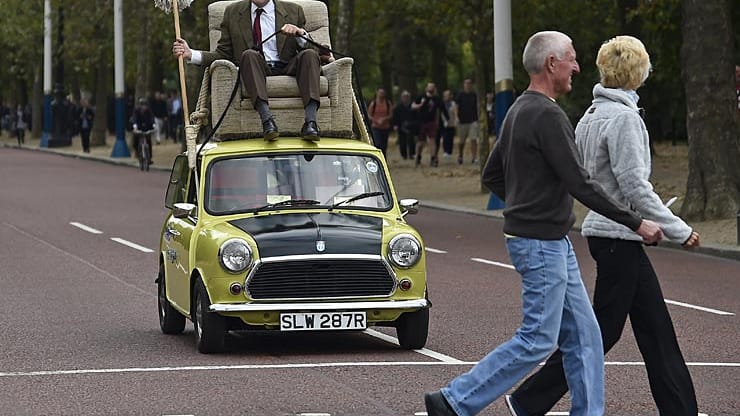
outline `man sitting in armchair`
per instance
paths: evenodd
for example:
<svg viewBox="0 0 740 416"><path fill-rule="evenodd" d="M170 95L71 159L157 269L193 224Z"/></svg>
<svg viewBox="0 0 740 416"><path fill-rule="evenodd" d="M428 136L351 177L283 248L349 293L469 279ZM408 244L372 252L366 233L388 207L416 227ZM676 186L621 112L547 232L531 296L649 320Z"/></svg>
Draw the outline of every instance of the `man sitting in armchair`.
<svg viewBox="0 0 740 416"><path fill-rule="evenodd" d="M320 104L320 86L321 60L318 53L302 36L308 36L308 32L303 29L306 19L302 8L298 5L280 0L242 0L229 5L225 10L221 27L221 36L214 52L191 50L184 39L176 39L173 45L173 54L177 57L181 56L189 63L209 66L215 59L228 59L240 66L240 76L242 85L253 102L255 110L259 113L262 123L264 141L271 141L277 139L279 131L270 111L268 101L266 77L274 75L290 75L296 77L305 112L305 121L301 130L301 135L305 140L314 141L319 140L319 133L316 121L316 114ZM270 37L279 26L280 30L276 36Z"/></svg>

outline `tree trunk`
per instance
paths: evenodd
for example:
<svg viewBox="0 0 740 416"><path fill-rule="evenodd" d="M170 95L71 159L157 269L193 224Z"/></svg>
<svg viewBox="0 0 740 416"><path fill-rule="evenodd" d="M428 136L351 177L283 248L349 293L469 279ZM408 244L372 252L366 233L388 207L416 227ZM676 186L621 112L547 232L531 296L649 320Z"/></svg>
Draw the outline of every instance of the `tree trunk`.
<svg viewBox="0 0 740 416"><path fill-rule="evenodd" d="M108 98L112 90L109 75L112 69L106 56L106 52L105 48L101 48L98 52L98 61L96 67L96 83L94 95L95 115L91 132L90 142L91 146L104 146L106 143L106 139L108 132L107 126L108 114Z"/></svg>
<svg viewBox="0 0 740 416"><path fill-rule="evenodd" d="M408 34L408 30L404 30L408 23L405 18L405 13L397 13L401 16L393 20L393 30L396 35L392 37L391 52L393 56L393 70L400 92L406 90L415 95L417 91L415 68L413 57L413 43ZM397 7L402 5L397 3Z"/></svg>
<svg viewBox="0 0 740 416"><path fill-rule="evenodd" d="M42 137L43 123L43 65L37 65L34 74L33 90L31 99L32 117L31 123L32 127L32 137L37 138Z"/></svg>
<svg viewBox="0 0 740 416"><path fill-rule="evenodd" d="M149 34L149 13L139 13L136 26L137 34L137 42L138 48L136 48L136 65L137 71L135 89L135 95L136 99L143 97L148 97L149 93L148 89L149 83L148 71L149 65L150 48L146 46L150 45ZM150 2L145 0L139 0L140 10L146 10L144 4L151 7Z"/></svg>
<svg viewBox="0 0 740 416"><path fill-rule="evenodd" d="M337 25L336 29L334 32L334 44L332 49L344 54L350 55L351 39L353 28L354 4L354 0L339 0L338 4Z"/></svg>
<svg viewBox="0 0 740 416"><path fill-rule="evenodd" d="M437 85L437 92L440 97L444 90L448 89L448 85L447 81L448 77L447 52L447 46L446 39L442 38L438 38L431 40L428 46L431 50L431 75L432 81Z"/></svg>
<svg viewBox="0 0 740 416"><path fill-rule="evenodd" d="M729 0L682 0L682 23L683 43L681 51L682 73L686 95L687 115L687 127L689 146L689 171L686 198L681 210L681 215L690 220L704 220L734 217L740 207L740 139L738 135L736 99L733 89L733 41Z"/></svg>

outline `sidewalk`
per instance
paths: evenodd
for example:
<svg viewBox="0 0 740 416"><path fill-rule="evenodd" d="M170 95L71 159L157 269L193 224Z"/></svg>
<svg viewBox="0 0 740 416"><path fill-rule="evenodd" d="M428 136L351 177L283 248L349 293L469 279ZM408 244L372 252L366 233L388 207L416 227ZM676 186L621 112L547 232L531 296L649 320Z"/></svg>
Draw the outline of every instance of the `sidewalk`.
<svg viewBox="0 0 740 416"><path fill-rule="evenodd" d="M445 210L488 216L501 220L503 216L500 210L490 211L486 209L489 201L489 194L481 191L479 182L480 170L478 166L470 163L458 165L454 158L443 158L440 151L440 164L438 168L429 168L427 153L421 167L414 167L414 160L402 160L394 143L389 143L387 161L394 185L399 198L417 198L422 206ZM740 246L733 245L727 230L736 229L735 219L692 224L702 236L702 246L694 251L699 253L731 259L740 261ZM59 148L40 148L40 139L33 139L27 135L23 149L54 153L66 156L130 166L138 168L138 162L133 156L126 158L111 158L111 152L116 139L113 135L108 137L104 146L91 147L91 153L83 153L79 136L72 138L72 146ZM152 169L167 171L171 169L174 157L182 152L182 145L167 139L158 145L153 143L153 162ZM0 136L0 148L17 148L17 140L3 132ZM579 220L574 228L579 229L580 223L585 214L585 208L576 203L576 214ZM681 249L680 245L668 242L662 242L661 247ZM660 162L655 160L656 170L660 168ZM132 139L127 134L127 144Z"/></svg>

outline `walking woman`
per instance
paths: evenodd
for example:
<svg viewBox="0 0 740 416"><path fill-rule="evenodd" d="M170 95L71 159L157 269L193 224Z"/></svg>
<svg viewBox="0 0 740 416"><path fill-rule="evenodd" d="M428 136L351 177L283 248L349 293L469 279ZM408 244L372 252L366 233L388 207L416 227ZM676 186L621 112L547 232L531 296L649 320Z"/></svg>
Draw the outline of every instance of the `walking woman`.
<svg viewBox="0 0 740 416"><path fill-rule="evenodd" d="M671 319L655 272L642 244L642 238L627 228L590 210L582 224L582 234L587 237L590 253L596 262L597 270L593 307L600 326L605 354L619 340L628 315L636 340L645 363L651 390L660 416L697 416L697 404L693 383L678 344ZM619 36L604 43L600 49L596 61L601 80L593 89L594 99L575 129L577 146L583 165L593 179L601 184L606 192L616 200L633 208L640 216L658 223L667 239L680 243L686 248L699 246L699 235L664 205L649 181L651 162L648 133L637 104L639 97L636 91L648 77L651 67L649 56L642 42L632 36ZM544 415L564 394L568 388L563 374L562 359L559 350L550 358L542 369L524 382L506 401L513 415Z"/></svg>
<svg viewBox="0 0 740 416"><path fill-rule="evenodd" d="M374 99L369 103L368 112L372 123L371 127L375 146L381 150L385 156L387 148L389 133L391 128L391 124L393 105L390 99L386 95L384 88L379 88Z"/></svg>

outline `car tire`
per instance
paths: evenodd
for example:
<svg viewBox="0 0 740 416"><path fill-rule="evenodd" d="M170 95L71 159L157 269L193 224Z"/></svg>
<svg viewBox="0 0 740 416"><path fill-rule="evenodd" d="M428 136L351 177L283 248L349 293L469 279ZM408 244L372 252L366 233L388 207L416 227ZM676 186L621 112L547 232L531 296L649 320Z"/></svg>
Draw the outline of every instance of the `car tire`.
<svg viewBox="0 0 740 416"><path fill-rule="evenodd" d="M401 347L405 349L419 349L425 346L428 334L429 316L429 309L425 308L414 312L408 312L401 315L398 319L396 323L397 336Z"/></svg>
<svg viewBox="0 0 740 416"><path fill-rule="evenodd" d="M173 308L166 296L166 291L164 271L164 267L160 266L157 282L158 288L158 311L160 327L164 334L170 334L174 335L182 333L186 324L186 317Z"/></svg>
<svg viewBox="0 0 740 416"><path fill-rule="evenodd" d="M207 354L220 352L223 348L225 340L226 324L224 318L215 312L209 312L210 302L208 294L202 280L198 279L195 285L193 303L193 322L196 340L196 348L201 353Z"/></svg>

